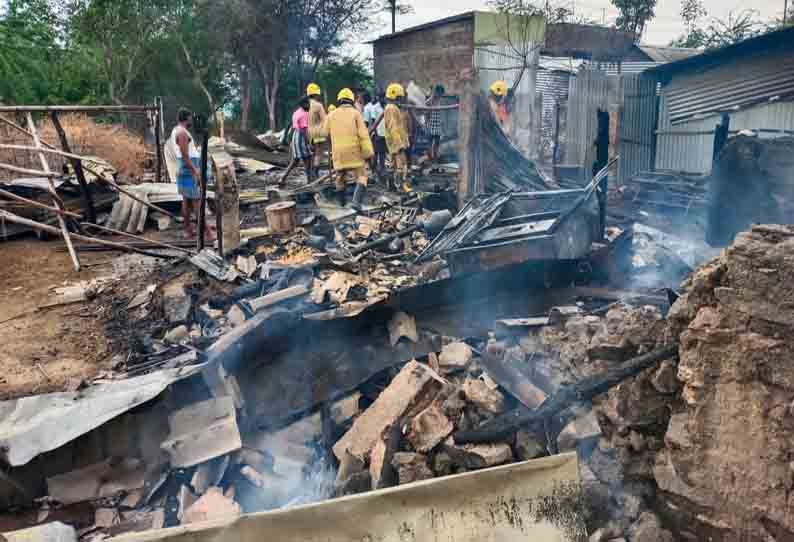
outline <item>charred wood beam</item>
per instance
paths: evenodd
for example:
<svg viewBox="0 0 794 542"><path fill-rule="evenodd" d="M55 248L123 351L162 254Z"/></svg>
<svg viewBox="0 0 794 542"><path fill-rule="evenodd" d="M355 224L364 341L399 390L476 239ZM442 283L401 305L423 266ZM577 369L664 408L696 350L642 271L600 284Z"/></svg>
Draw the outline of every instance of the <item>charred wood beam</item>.
<svg viewBox="0 0 794 542"><path fill-rule="evenodd" d="M74 171L80 187L83 201L83 208L89 223L96 223L96 212L92 196L87 183L83 169L81 160L71 157L69 159ZM66 133L60 122L57 111L51 111L51 118L61 143L64 152L71 154L71 150Z"/></svg>
<svg viewBox="0 0 794 542"><path fill-rule="evenodd" d="M91 237L78 234L71 234L71 237L78 240L103 245L112 249L137 253L148 256L167 259L173 256L159 254L138 249L128 245ZM32 228L36 230L46 232L54 235L58 235L62 232L57 228L31 220L27 219L6 211L0 210L0 220L4 220ZM69 244L70 252L75 249Z"/></svg>
<svg viewBox="0 0 794 542"><path fill-rule="evenodd" d="M76 213L54 207L48 206L37 201L28 199L8 191L0 189L0 195L21 203L57 214L77 219L82 221L82 216Z"/></svg>
<svg viewBox="0 0 794 542"><path fill-rule="evenodd" d="M504 414L472 430L456 432L453 436L457 444L494 442L507 437L522 428L542 428L545 422L574 404L590 400L596 396L607 391L618 384L663 361L678 355L678 344L673 344L630 360L604 373L586 378L573 385L563 387L557 393L546 400L535 410L519 408Z"/></svg>
<svg viewBox="0 0 794 542"><path fill-rule="evenodd" d="M396 239L404 237L420 230L420 226L411 226L401 231L367 243L361 246L351 250L351 255L356 256L365 252L388 244Z"/></svg>

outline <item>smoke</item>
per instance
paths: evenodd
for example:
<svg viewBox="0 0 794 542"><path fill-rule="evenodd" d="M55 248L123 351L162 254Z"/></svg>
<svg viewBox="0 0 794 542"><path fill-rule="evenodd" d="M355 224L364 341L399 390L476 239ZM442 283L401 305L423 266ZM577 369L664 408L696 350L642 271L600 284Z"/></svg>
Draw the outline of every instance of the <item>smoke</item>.
<svg viewBox="0 0 794 542"><path fill-rule="evenodd" d="M700 265L718 255L719 249L712 248L700 237L690 230L682 229L681 235L673 235L642 224L634 224L634 231L631 286L645 288L677 288L686 276Z"/></svg>

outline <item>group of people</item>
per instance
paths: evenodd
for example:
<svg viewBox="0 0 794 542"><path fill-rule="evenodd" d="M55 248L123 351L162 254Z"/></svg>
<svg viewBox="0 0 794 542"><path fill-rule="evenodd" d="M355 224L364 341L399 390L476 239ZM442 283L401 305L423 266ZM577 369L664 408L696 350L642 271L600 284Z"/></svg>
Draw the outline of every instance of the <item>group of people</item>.
<svg viewBox="0 0 794 542"><path fill-rule="evenodd" d="M347 205L345 187L350 180L356 184L351 207L360 210L369 180L368 168L380 177L384 174L388 153L395 183L389 182L389 189L401 189L405 192L413 191L409 170L416 121L412 112L405 106L406 94L404 87L398 83L389 84L384 93L378 93L374 98L365 91L356 96L350 88L344 88L338 93L336 105L330 105L327 113L321 101L321 87L311 82L292 117L292 135L290 143L292 162L281 178L283 183L294 168L303 163L308 181L312 182L318 178L317 171L322 157L330 147L330 166L335 177L335 197L339 205ZM441 112L436 109L429 112L426 123L431 140L429 154L430 160L438 160L442 131ZM429 101L430 105L439 105L444 92L443 86L437 85Z"/></svg>
<svg viewBox="0 0 794 542"><path fill-rule="evenodd" d="M321 159L330 148L330 168L335 176L335 197L339 205L346 205L346 186L349 180L356 183L352 204L353 208L360 209L369 181L368 166L380 179L386 168L386 156L389 155L394 182L389 179L389 189L411 192L413 188L409 173L417 123L410 108L405 107L406 91L400 83L393 83L373 97L365 91L356 96L350 88L339 91L336 105L329 105L327 112L321 100L322 88L315 83L310 83L292 116L292 136L290 142L292 161L280 180L284 182L293 169L302 162L309 182L316 181ZM187 236L194 237L196 233L190 214L198 214L198 203L200 195L199 155L190 132L193 114L183 109L178 112L178 121L165 147L166 160L171 177L175 178L183 201L183 216ZM425 125L430 138L428 156L431 162L438 162L442 135L441 99L445 93L443 85L437 85L429 99ZM497 81L491 85L489 100L493 114L505 132L510 133L510 92L505 81ZM215 235L209 227L209 235Z"/></svg>

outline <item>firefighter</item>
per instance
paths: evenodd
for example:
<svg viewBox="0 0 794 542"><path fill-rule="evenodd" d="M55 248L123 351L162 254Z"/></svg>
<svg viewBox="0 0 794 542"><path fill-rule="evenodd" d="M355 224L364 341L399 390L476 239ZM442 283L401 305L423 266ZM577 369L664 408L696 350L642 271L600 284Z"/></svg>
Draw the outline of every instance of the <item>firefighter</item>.
<svg viewBox="0 0 794 542"><path fill-rule="evenodd" d="M360 211L366 191L368 176L365 166L366 162L374 155L373 146L366 125L362 116L355 106L355 95L350 89L346 88L340 91L337 99L338 107L327 119L323 136L330 137L332 158L335 172L336 192L336 199L340 206L346 205L345 189L347 180L352 177L356 182L356 186L351 207Z"/></svg>
<svg viewBox="0 0 794 542"><path fill-rule="evenodd" d="M314 171L319 172L320 163L327 149L327 138L323 134L323 126L326 116L326 112L321 99L321 87L315 83L310 83L306 89L306 93L310 100L309 119L309 128L308 132L313 151L314 159Z"/></svg>
<svg viewBox="0 0 794 542"><path fill-rule="evenodd" d="M493 83L490 88L489 103L492 111L500 126L505 134L510 134L511 125L510 124L510 115L508 107L508 85L503 81L500 80Z"/></svg>
<svg viewBox="0 0 794 542"><path fill-rule="evenodd" d="M407 154L410 145L405 116L398 105L405 99L405 90L399 83L392 83L387 87L386 96L388 102L384 112L385 139L394 172L395 180L399 177L404 192L412 192L412 186L408 177L408 158Z"/></svg>

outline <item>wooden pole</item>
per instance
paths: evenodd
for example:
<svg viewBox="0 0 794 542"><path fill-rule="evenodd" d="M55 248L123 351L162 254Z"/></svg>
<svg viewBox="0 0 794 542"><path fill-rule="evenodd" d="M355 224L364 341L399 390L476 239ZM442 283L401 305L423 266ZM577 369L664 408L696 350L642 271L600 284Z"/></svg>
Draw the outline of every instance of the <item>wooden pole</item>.
<svg viewBox="0 0 794 542"><path fill-rule="evenodd" d="M203 250L205 246L206 218L206 203L207 181L208 145L209 136L206 126L202 133L202 141L200 165L200 180L201 184L200 191L200 199L198 213L198 235L197 246L199 251Z"/></svg>
<svg viewBox="0 0 794 542"><path fill-rule="evenodd" d="M161 135L161 130L160 113L161 109L160 104L161 104L159 96L156 100L157 111L155 113L154 122L156 153L156 172L155 179L157 183L162 182L162 158Z"/></svg>
<svg viewBox="0 0 794 542"><path fill-rule="evenodd" d="M166 256L141 250L127 245L79 234L71 234L75 239L86 242L107 246L121 251L132 252L154 257L169 258L174 256ZM38 230L57 235L61 233L58 228L24 218L4 210L0 210L0 220L6 220L10 222L27 226Z"/></svg>
<svg viewBox="0 0 794 542"><path fill-rule="evenodd" d="M216 181L215 198L216 229L217 247L218 253L221 258L224 258L223 229L223 221L225 205L225 176L226 172L220 167L218 167L217 162L213 161Z"/></svg>
<svg viewBox="0 0 794 542"><path fill-rule="evenodd" d="M50 178L59 177L62 175L48 171L35 170L13 166L8 164L0 163L0 169L6 170L26 175L30 175L40 177L45 177Z"/></svg>
<svg viewBox="0 0 794 542"><path fill-rule="evenodd" d="M124 194L150 208L167 215L181 222L181 217L162 208L156 205L139 198L132 193L122 188L115 182L103 176L97 171L83 164L83 169L95 175L97 179L109 185L119 192ZM73 157L85 161L86 158L78 155L61 151L42 141L42 148L38 149L30 147L0 144L0 148L5 148L21 150L33 150L37 152L46 152L67 157ZM0 169L5 169L19 173L44 177L49 176L56 177L61 176L57 174L21 168L0 163ZM1 122L33 138L33 134L24 128L0 116L0 122Z"/></svg>
<svg viewBox="0 0 794 542"><path fill-rule="evenodd" d="M57 217L60 227L61 232L68 249L76 272L80 270L80 263L77 254L74 249L64 217L58 213ZM42 145L38 136L32 115L29 111L26 115L29 130L31 134L36 148L41 149ZM50 191L52 195L54 206L63 212L52 178L48 177ZM43 169L47 174L51 173L44 152L39 152L39 156Z"/></svg>
<svg viewBox="0 0 794 542"><path fill-rule="evenodd" d="M65 210L59 209L55 207L51 207L36 201L28 199L5 190L0 189L0 195L4 196L8 198L28 205L46 210L61 215L81 220L84 218L79 214Z"/></svg>
<svg viewBox="0 0 794 542"><path fill-rule="evenodd" d="M72 166L81 189L83 204L83 208L89 223L96 223L96 213L92 196L87 183L82 166L82 161L71 156L69 159ZM62 126L56 111L51 111L51 117L52 121L61 142L61 145L64 151L71 154L71 149L65 131Z"/></svg>
<svg viewBox="0 0 794 542"><path fill-rule="evenodd" d="M31 137L34 137L32 133L21 126L1 116L0 117L0 122L1 122ZM51 153L62 154L54 146L42 141L42 151L49 149L47 152L53 152ZM83 169L93 174L99 178L104 179L100 173L84 165ZM83 160L85 160L84 158L73 155ZM64 152L63 155L68 157Z"/></svg>
<svg viewBox="0 0 794 542"><path fill-rule="evenodd" d="M473 184L475 179L474 148L474 131L476 124L477 107L474 89L475 82L469 77L462 80L463 84L462 88L458 121L458 159L460 166L457 190L459 209L463 207L469 199L476 195L476 188Z"/></svg>
<svg viewBox="0 0 794 542"><path fill-rule="evenodd" d="M85 160L89 160L88 158L73 153L45 147L42 141L43 148L37 149L36 147L24 145L4 144L0 144L0 149L19 150L39 153L40 152L77 160L80 161Z"/></svg>
<svg viewBox="0 0 794 542"><path fill-rule="evenodd" d="M111 228L93 224L84 223L83 225L88 227L93 228L110 233L142 241L171 250L182 252L191 255L195 254L192 251L173 245L139 236Z"/></svg>

